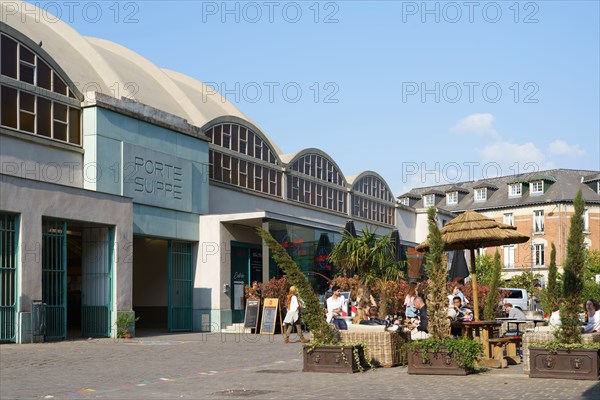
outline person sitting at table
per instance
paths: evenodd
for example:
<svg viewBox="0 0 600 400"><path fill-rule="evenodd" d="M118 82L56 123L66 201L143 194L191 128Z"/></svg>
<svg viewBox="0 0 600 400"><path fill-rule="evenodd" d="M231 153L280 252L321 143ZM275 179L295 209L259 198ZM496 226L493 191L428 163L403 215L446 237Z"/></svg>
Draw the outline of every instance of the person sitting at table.
<svg viewBox="0 0 600 400"><path fill-rule="evenodd" d="M560 305L554 305L552 309L552 312L549 318L548 325L556 329L562 325L560 317L559 306Z"/></svg>
<svg viewBox="0 0 600 400"><path fill-rule="evenodd" d="M405 318L409 319L410 318L415 318L417 314L417 310L414 306L414 300L417 296L417 285L413 284L410 284L406 295L404 300L405 312Z"/></svg>
<svg viewBox="0 0 600 400"><path fill-rule="evenodd" d="M363 321L365 321L369 319L369 314L370 308L369 304L361 303L358 308L356 314L353 319L352 322L354 324L359 324Z"/></svg>
<svg viewBox="0 0 600 400"><path fill-rule="evenodd" d="M600 332L600 303L590 299L586 301L585 306L586 311L588 316L586 324L582 328L582 333Z"/></svg>
<svg viewBox="0 0 600 400"><path fill-rule="evenodd" d="M464 295L458 286L454 286L452 293L453 296L455 297L459 297L461 300L462 305L467 305L469 302Z"/></svg>
<svg viewBox="0 0 600 400"><path fill-rule="evenodd" d="M333 295L327 299L326 303L327 305L327 311L326 318L328 323L333 322L336 328L340 330L347 330L347 325L345 320L341 319L342 315L342 309L345 299L340 293L339 287L333 287Z"/></svg>
<svg viewBox="0 0 600 400"><path fill-rule="evenodd" d="M418 320L411 323L407 326L411 329L411 340L427 339L429 337L428 332L428 324L427 307L422 297L416 297L414 301L415 308L417 308L417 312Z"/></svg>
<svg viewBox="0 0 600 400"><path fill-rule="evenodd" d="M507 314L508 318L519 320L526 320L526 316L525 315L520 309L515 307L510 303L504 303L504 308Z"/></svg>
<svg viewBox="0 0 600 400"><path fill-rule="evenodd" d="M369 314L368 319L360 321L359 324L364 325L383 325L387 327L389 325L387 321L379 318L378 309L378 307L372 306L369 310Z"/></svg>

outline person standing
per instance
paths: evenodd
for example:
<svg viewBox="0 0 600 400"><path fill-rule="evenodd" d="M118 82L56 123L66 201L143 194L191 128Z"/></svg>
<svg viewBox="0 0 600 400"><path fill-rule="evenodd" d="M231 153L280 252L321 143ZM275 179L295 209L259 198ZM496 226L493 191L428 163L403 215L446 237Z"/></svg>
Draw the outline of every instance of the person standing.
<svg viewBox="0 0 600 400"><path fill-rule="evenodd" d="M301 343L306 343L309 341L304 338L300 321L300 316L301 304L297 296L297 290L295 286L291 286L288 294L286 300L286 306L287 310L286 315L284 319L284 343L290 343L289 337L293 329L294 324L296 327L297 333L300 338Z"/></svg>

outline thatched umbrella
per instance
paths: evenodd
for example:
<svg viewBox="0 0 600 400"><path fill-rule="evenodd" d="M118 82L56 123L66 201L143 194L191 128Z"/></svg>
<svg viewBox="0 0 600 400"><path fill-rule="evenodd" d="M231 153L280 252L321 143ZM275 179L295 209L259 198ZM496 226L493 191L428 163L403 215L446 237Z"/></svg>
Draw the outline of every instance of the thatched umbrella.
<svg viewBox="0 0 600 400"><path fill-rule="evenodd" d="M479 248L524 243L529 240L529 236L524 235L517 232L515 227L503 224L496 221L474 211L469 210L447 223L440 231L445 244L444 251L470 249L471 271L471 275L473 291L474 314L475 320L479 320L476 273L475 249ZM429 247L427 240L417 246L417 251L426 251Z"/></svg>

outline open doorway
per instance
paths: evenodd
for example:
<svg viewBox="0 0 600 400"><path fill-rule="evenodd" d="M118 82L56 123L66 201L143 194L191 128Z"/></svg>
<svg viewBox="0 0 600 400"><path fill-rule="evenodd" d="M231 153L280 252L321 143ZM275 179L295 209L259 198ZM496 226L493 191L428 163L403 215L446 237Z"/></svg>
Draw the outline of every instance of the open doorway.
<svg viewBox="0 0 600 400"><path fill-rule="evenodd" d="M45 340L63 340L67 338L86 337L110 337L112 304L111 297L113 238L113 229L79 222L69 222L50 219L44 219L42 231L43 242L42 251L42 300L45 304L46 322Z"/></svg>
<svg viewBox="0 0 600 400"><path fill-rule="evenodd" d="M192 305L193 279L192 243L157 238L141 237L135 237L133 251L133 308L136 315L139 319L136 323L137 334L149 332L155 333L159 332L192 331L193 303Z"/></svg>

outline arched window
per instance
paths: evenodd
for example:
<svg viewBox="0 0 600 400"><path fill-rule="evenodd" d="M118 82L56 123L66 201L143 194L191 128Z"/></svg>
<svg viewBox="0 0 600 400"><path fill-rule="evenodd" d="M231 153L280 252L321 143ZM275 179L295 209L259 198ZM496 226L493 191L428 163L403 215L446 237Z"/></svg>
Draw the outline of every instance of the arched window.
<svg viewBox="0 0 600 400"><path fill-rule="evenodd" d="M3 78L0 97L1 108L0 113L0 126L77 145L81 145L81 111L78 100L65 82L54 69L30 48L11 37L3 33L0 40L0 52L1 56L0 73Z"/></svg>
<svg viewBox="0 0 600 400"><path fill-rule="evenodd" d="M206 133L212 140L212 144L209 149L210 178L216 181L222 182L276 196L281 196L281 168L278 167L279 163L274 151L262 138L246 127L232 123L223 123L210 128Z"/></svg>
<svg viewBox="0 0 600 400"><path fill-rule="evenodd" d="M353 184L352 203L352 215L378 222L393 225L395 220L394 198L386 183L381 179L374 175L365 175L360 178Z"/></svg>
<svg viewBox="0 0 600 400"><path fill-rule="evenodd" d="M288 199L323 208L334 211L347 213L346 192L344 185L344 180L333 162L319 154L307 154L298 158L291 164L289 176L287 182L287 195Z"/></svg>

